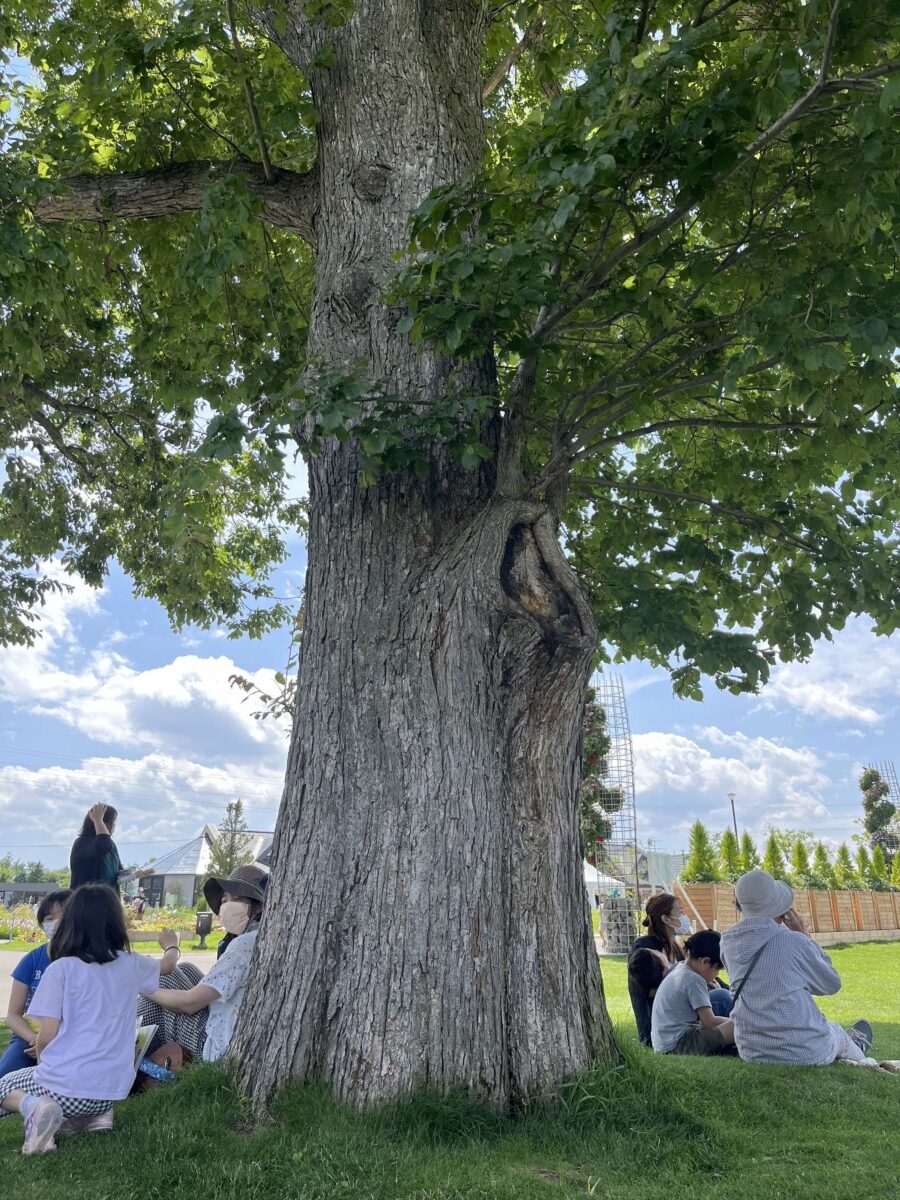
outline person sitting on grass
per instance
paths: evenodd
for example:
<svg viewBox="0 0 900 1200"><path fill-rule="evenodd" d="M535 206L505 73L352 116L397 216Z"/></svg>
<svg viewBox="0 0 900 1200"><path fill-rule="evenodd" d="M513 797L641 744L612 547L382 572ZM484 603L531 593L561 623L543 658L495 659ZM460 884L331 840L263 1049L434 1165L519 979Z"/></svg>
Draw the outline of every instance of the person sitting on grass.
<svg viewBox="0 0 900 1200"><path fill-rule="evenodd" d="M733 1052L734 1032L732 1019L716 1015L711 1006L709 988L722 964L720 956L720 936L718 932L706 929L693 934L685 943L686 959L670 969L660 984L653 1000L651 1042L654 1050L660 1053L691 1055L713 1055Z"/></svg>
<svg viewBox="0 0 900 1200"><path fill-rule="evenodd" d="M262 914L267 878L264 874L256 883L235 873L228 879L210 878L204 886L204 894L212 911L218 915L227 934L232 935L227 949L205 976L192 964L179 965L169 976L161 979L159 989L147 994L140 1004L139 1013L143 1024L156 1024L157 1032L149 1047L151 1051L170 1041L176 1042L192 1057L213 1061L223 1056L228 1049L250 973L251 960Z"/></svg>
<svg viewBox="0 0 900 1200"><path fill-rule="evenodd" d="M836 994L842 983L827 954L807 932L803 921L793 908L793 893L788 884L759 869L740 876L735 886L735 902L742 915L740 922L722 935L722 950L735 998L733 1014L736 1044L741 1058L751 1062L819 1066L839 1060L864 1063L872 1043L872 1029L867 1021L859 1021L848 1030L824 1017L812 996Z"/></svg>
<svg viewBox="0 0 900 1200"><path fill-rule="evenodd" d="M642 924L649 932L636 938L629 949L628 990L640 1042L649 1047L651 1043L651 1019L653 998L660 979L655 961L641 952L654 951L665 970L684 959L684 953L676 936L690 934L690 925L681 903L672 893L653 894L646 903L646 917ZM715 980L710 989L710 1003L716 1016L726 1016L730 1014L732 1002L729 991ZM632 961L643 964L632 970Z"/></svg>
<svg viewBox="0 0 900 1200"><path fill-rule="evenodd" d="M639 947L630 953L627 965L627 978L629 994L638 1027L639 1039L643 1045L649 1046L651 1042L652 1005L657 991L670 966L669 962L662 952L648 947Z"/></svg>
<svg viewBox="0 0 900 1200"><path fill-rule="evenodd" d="M127 1097L133 1081L138 993L157 989L161 971L172 970L176 960L170 948L162 961L131 953L119 894L106 885L86 885L75 890L63 909L50 943L50 964L42 975L27 1013L40 1022L36 1045L37 1065L9 1074L0 1081L0 1118L19 1111L25 1122L24 1155L55 1151L55 1133L111 1129L113 1101Z"/></svg>
<svg viewBox="0 0 900 1200"><path fill-rule="evenodd" d="M12 1034L7 1048L0 1061L0 1079L9 1074L36 1065L35 1048L36 1035L24 1016L44 972L50 964L49 943L65 904L71 895L69 888L47 893L37 909L37 921L48 940L24 955L12 972L12 985L6 1018L6 1023Z"/></svg>

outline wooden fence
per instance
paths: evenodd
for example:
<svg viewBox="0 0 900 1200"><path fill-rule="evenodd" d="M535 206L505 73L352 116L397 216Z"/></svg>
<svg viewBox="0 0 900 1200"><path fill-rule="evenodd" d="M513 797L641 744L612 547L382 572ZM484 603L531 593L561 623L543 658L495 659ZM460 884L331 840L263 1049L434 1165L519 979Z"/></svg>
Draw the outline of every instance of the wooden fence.
<svg viewBox="0 0 900 1200"><path fill-rule="evenodd" d="M811 933L861 933L881 930L900 931L900 892L794 890L794 906ZM723 931L735 924L739 916L734 904L734 886L720 884L678 884L675 892L687 899L686 908L691 919L698 919L707 927Z"/></svg>

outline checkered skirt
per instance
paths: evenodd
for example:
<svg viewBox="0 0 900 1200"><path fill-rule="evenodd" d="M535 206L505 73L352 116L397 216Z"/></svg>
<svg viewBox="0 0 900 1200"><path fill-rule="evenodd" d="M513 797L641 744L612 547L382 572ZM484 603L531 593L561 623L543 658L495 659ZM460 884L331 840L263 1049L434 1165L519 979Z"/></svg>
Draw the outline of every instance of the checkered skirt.
<svg viewBox="0 0 900 1200"><path fill-rule="evenodd" d="M65 1117L88 1116L99 1116L113 1109L112 1101L105 1099L91 1099L62 1096L57 1094L34 1079L35 1067L29 1067L9 1074L0 1079L0 1101L17 1090L36 1096L49 1096L58 1103ZM4 1109L0 1108L0 1118L13 1115Z"/></svg>
<svg viewBox="0 0 900 1200"><path fill-rule="evenodd" d="M209 1010L205 1008L194 1014L179 1013L165 1008L142 996L138 1006L138 1015L142 1024L158 1026L147 1052L151 1053L168 1041L174 1041L189 1051L193 1058L201 1058L206 1038L206 1026ZM203 981L203 972L192 963L178 965L171 973L160 977L160 988L187 991Z"/></svg>

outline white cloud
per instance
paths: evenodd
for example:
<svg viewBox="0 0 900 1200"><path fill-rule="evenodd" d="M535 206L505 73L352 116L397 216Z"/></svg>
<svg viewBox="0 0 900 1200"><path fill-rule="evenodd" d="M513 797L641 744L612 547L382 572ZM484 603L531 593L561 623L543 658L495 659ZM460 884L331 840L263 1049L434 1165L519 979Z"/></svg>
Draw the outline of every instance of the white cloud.
<svg viewBox="0 0 900 1200"><path fill-rule="evenodd" d="M761 692L761 703L768 708L792 708L812 717L873 727L882 723L900 707L900 638L876 637L861 619L834 635L834 642L819 642L808 662L785 664L777 667L768 686Z"/></svg>
<svg viewBox="0 0 900 1200"><path fill-rule="evenodd" d="M21 712L60 720L98 743L142 750L161 748L203 760L222 761L236 754L257 757L272 750L283 751L284 727L252 719L253 703L228 683L231 675L243 674L267 691L275 690L274 671L246 672L227 656L180 655L163 666L139 671L121 652L125 636L116 628L106 631L94 649L86 649L79 641L78 618L103 616L99 593L76 581L71 593L51 595L43 611L43 636L33 648L16 647L0 648L0 698Z"/></svg>
<svg viewBox="0 0 900 1200"><path fill-rule="evenodd" d="M156 753L137 759L114 757L87 758L77 767L49 766L36 769L23 766L0 766L0 825L13 848L68 843L77 831L88 808L99 800L117 807L120 815L115 835L123 860L130 858L129 843L178 843L191 839L206 822L217 823L228 801L241 797L252 827L272 828L280 797L284 771L284 756L275 756L249 773L246 764L237 763L215 768L168 754ZM17 852L20 857L48 859L54 857L37 849Z"/></svg>
<svg viewBox="0 0 900 1200"><path fill-rule="evenodd" d="M735 792L739 826L749 828L756 838L762 836L768 825L810 828L823 837L846 829L847 820L832 812L823 799L834 786L817 751L807 746L789 746L778 740L726 732L715 726L696 730L694 739L677 733L654 732L634 735L637 805L641 834L673 848L686 845L689 827L698 817L714 830L721 830L732 823L728 793Z"/></svg>
<svg viewBox="0 0 900 1200"><path fill-rule="evenodd" d="M73 580L73 591L49 596L42 612L42 636L33 648L0 648L0 701L28 722L22 753L57 765L0 765L0 855L6 846L22 856L62 861L58 843L69 841L92 803L102 799L121 811L116 835L125 858L127 843L186 841L206 822L218 822L228 801L240 796L253 823L271 828L282 789L288 744L285 724L253 719L257 702L229 684L229 676L241 673L268 691L276 689L273 670L245 671L229 657L181 654L162 664L141 670L129 656L133 629L141 636L138 621L122 630L103 608L104 593ZM76 740L67 753L81 750L77 758L57 753L59 722L106 748L82 760L84 749ZM16 754L15 745L4 748L4 759ZM56 854L44 853L41 847L58 849Z"/></svg>

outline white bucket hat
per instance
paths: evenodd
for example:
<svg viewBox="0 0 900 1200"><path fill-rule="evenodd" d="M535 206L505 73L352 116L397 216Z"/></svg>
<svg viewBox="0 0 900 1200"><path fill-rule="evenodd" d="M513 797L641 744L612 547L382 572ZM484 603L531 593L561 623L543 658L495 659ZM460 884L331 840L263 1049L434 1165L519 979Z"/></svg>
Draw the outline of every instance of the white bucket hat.
<svg viewBox="0 0 900 1200"><path fill-rule="evenodd" d="M775 918L781 916L789 910L793 903L793 892L789 885L775 878L765 870L755 869L740 877L735 884L735 898L743 914L750 916L763 916Z"/></svg>

